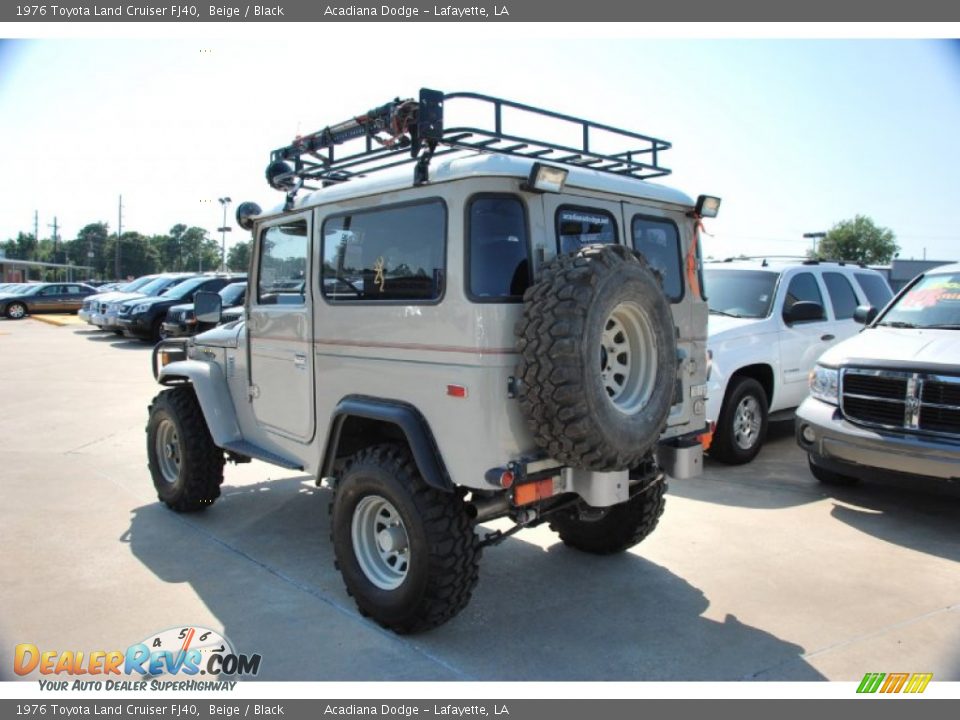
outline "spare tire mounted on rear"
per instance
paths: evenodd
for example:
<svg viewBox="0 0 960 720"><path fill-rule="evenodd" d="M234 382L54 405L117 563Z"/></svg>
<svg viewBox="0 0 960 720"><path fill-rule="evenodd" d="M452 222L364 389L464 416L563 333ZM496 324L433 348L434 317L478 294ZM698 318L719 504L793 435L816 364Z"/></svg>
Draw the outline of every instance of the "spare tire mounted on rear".
<svg viewBox="0 0 960 720"><path fill-rule="evenodd" d="M642 256L621 245L593 245L554 259L543 267L541 280L526 291L522 317L516 327L520 360L518 368L520 405L538 445L552 457L570 466L596 471L624 470L639 465L659 438L672 405L676 375L676 338L670 306L655 275Z"/></svg>

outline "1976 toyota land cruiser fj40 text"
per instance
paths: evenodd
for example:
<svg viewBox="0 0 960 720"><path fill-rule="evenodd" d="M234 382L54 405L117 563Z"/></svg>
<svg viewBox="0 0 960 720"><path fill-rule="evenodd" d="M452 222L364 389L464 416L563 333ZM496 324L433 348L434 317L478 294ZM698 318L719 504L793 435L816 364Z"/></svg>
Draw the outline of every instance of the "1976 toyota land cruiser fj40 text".
<svg viewBox="0 0 960 720"><path fill-rule="evenodd" d="M571 547L598 554L622 552L652 532L664 508L665 474L682 479L700 473L705 416L707 308L702 289L698 236L700 218L715 216L720 199L702 196L697 200L645 180L670 173L659 162L667 141L483 95L422 90L417 100L398 100L274 150L266 173L269 185L286 193L285 203L265 213L251 202L238 206L238 223L254 235L245 318L186 340L161 342L154 351L154 374L165 389L152 401L147 429L149 465L160 499L176 511L200 511L219 497L225 461L257 459L306 473L333 487L330 524L337 565L361 612L397 632L412 632L443 624L466 606L477 581L480 550L525 527L546 523ZM195 300L198 321L217 322L220 296L202 293ZM514 521L509 530L477 532L477 524L502 517ZM567 138L555 141L522 136L529 127L548 128Z"/></svg>

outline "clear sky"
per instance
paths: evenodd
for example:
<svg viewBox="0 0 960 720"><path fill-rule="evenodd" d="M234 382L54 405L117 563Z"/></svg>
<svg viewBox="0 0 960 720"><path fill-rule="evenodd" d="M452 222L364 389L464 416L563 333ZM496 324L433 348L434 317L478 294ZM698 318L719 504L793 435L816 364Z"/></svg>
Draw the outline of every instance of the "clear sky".
<svg viewBox="0 0 960 720"><path fill-rule="evenodd" d="M661 40L595 37L552 39L497 38L489 32L434 33L425 45L392 28L326 27L290 34L275 25L265 34L209 39L56 39L0 43L0 241L33 229L34 210L39 211L41 237L49 237L55 215L67 240L88 222L104 221L116 229L118 195L123 194L124 229L157 234L182 221L215 231L223 219L217 197L256 201L268 208L282 199L263 182L270 149L399 96L414 96L421 86L490 93L662 137L675 145L662 159L675 173L664 181L694 196L703 192L723 196L720 218L708 224L705 255L802 254L810 245L802 233L825 230L837 221L865 213L896 233L902 257L960 259L960 223L952 216L960 193L960 46L957 42L913 40Z"/></svg>

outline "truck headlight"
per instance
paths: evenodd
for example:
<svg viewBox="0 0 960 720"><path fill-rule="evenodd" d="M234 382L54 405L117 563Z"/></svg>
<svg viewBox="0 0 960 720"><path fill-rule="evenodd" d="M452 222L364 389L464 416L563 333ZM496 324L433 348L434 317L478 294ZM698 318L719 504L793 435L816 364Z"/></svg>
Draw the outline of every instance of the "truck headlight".
<svg viewBox="0 0 960 720"><path fill-rule="evenodd" d="M839 373L838 369L825 367L818 364L814 368L810 373L809 378L809 386L811 396L824 402L834 405L838 405L838 389Z"/></svg>
<svg viewBox="0 0 960 720"><path fill-rule="evenodd" d="M132 314L139 314L147 312L151 304L141 304L136 306L132 310Z"/></svg>

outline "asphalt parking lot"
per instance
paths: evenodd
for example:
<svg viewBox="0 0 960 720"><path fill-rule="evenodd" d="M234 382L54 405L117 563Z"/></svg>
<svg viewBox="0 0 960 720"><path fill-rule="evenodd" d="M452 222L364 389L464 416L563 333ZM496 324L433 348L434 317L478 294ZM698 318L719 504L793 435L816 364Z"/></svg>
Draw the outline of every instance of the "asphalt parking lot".
<svg viewBox="0 0 960 720"><path fill-rule="evenodd" d="M147 404L157 391L149 369L150 347L74 323L58 326L32 319L0 322L0 488L0 679L13 679L13 646L28 641L44 648L121 649L167 627L191 624L222 630L239 651L263 655L262 680L859 680L865 672L933 672L935 680L960 680L960 494L939 486L871 482L851 489L825 489L811 477L788 424L774 427L769 444L752 465L734 468L709 463L700 479L673 482L659 530L628 554L602 559L567 550L546 527L528 530L484 552L480 582L471 604L456 620L428 634L398 638L359 616L335 569L328 539L328 490L315 487L309 478L263 464L228 466L222 498L206 513L179 516L157 503L146 466L144 431Z"/></svg>

